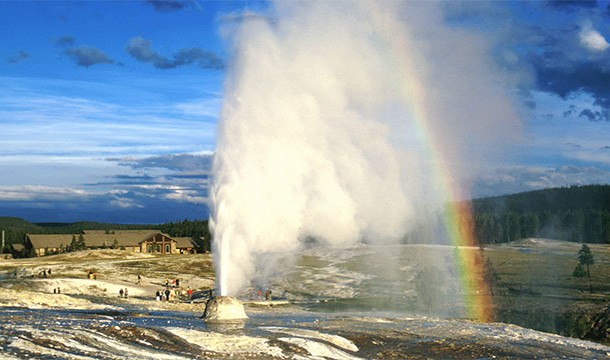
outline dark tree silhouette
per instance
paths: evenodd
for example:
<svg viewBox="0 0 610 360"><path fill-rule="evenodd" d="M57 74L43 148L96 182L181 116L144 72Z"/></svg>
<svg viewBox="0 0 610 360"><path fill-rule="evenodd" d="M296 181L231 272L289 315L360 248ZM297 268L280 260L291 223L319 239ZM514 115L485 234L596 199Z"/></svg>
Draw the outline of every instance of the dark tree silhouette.
<svg viewBox="0 0 610 360"><path fill-rule="evenodd" d="M586 267L587 277L591 278L590 269L590 265L594 264L594 258L592 253L589 247L585 244L583 244L581 248L578 252L578 256L579 264L581 265L585 265Z"/></svg>

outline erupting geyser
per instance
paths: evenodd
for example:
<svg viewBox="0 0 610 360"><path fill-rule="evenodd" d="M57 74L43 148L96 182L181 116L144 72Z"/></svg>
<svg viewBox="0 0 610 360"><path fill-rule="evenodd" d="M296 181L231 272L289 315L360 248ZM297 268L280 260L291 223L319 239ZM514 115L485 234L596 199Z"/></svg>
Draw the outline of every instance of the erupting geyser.
<svg viewBox="0 0 610 360"><path fill-rule="evenodd" d="M213 203L212 224L217 283L221 295L237 295L249 286L255 275L270 273L274 263L265 255L298 251L309 238L333 247L349 247L364 240L376 244L398 244L408 234L430 223L430 219L442 217L447 201L466 198L469 178L485 168L486 161L493 161L494 151L520 131L518 117L489 56L486 40L450 26L442 16L443 2L363 1L290 1L273 3L268 15L243 14L237 27L227 26L234 46L226 81L213 170L214 183L211 192ZM434 241L447 243L446 233L429 231Z"/></svg>
<svg viewBox="0 0 610 360"><path fill-rule="evenodd" d="M244 320L248 318L245 312L242 302L233 297L227 296L219 296L217 297L213 297L207 302L205 311L203 315L204 320L208 322L220 322L238 320Z"/></svg>

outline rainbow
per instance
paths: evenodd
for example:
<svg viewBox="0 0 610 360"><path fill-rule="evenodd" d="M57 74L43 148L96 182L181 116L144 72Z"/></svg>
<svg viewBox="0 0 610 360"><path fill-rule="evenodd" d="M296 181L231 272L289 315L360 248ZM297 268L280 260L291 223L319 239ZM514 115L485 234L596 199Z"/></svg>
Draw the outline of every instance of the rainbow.
<svg viewBox="0 0 610 360"><path fill-rule="evenodd" d="M455 201L459 199L467 199L467 195L453 180L452 172L445 159L446 152L430 125L425 88L421 73L426 70L423 59L416 59L414 54L410 53L405 46L412 41L406 36L404 27L392 16L384 16L383 11L372 11L376 33L383 37L380 42L387 54L391 54L390 60L394 62L394 69L398 70L397 79L402 85L400 89L404 100L409 106L418 142L423 150L433 161L430 169L432 181L430 185L448 202L444 216L444 225L450 241L458 250L456 266L461 282L462 293L467 317L484 322L493 320L493 304L489 285L485 275L485 264L474 233L474 225L470 201Z"/></svg>

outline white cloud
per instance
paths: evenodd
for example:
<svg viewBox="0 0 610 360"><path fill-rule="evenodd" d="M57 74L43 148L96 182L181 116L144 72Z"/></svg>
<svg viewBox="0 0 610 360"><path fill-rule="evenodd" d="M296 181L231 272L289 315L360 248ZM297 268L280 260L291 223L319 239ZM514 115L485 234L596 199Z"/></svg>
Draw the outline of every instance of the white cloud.
<svg viewBox="0 0 610 360"><path fill-rule="evenodd" d="M478 178L475 187L475 197L481 197L515 193L540 189L570 186L577 185L600 184L607 184L610 178L610 171L594 166L581 166L568 165L556 167L530 166L515 166L500 168Z"/></svg>
<svg viewBox="0 0 610 360"><path fill-rule="evenodd" d="M592 27L590 24L585 24L580 32L579 37L581 44L586 48L593 51L601 52L607 50L610 46L610 45L601 33L594 29Z"/></svg>
<svg viewBox="0 0 610 360"><path fill-rule="evenodd" d="M207 117L211 117L216 118L220 115L221 102L221 98L206 98L188 102L181 103L176 105L176 109L182 112L186 115L190 116Z"/></svg>
<svg viewBox="0 0 610 360"><path fill-rule="evenodd" d="M121 198L117 197L116 199L110 201L110 205L121 208L125 209L128 208L143 208L143 206L139 204L132 199L126 198Z"/></svg>
<svg viewBox="0 0 610 360"><path fill-rule="evenodd" d="M0 78L6 82L7 87L0 90L0 120L3 124L3 136L0 140L0 145L5 150L2 154L14 157L29 155L96 157L109 156L127 156L135 154L142 156L149 156L171 153L190 153L213 149L215 140L216 128L214 119L219 105L218 99L212 97L198 101L186 102L182 99L168 103L148 101L135 104L124 99L99 100L92 96L70 95L57 95L55 90L45 88L46 84L40 84L34 81L23 83L11 78ZM82 84L68 82L63 86L79 88Z"/></svg>
<svg viewBox="0 0 610 360"><path fill-rule="evenodd" d="M179 189L172 192L164 196L165 199L172 200L180 202L186 202L198 204L206 204L209 199L203 196L200 196L199 192L192 190L185 190Z"/></svg>
<svg viewBox="0 0 610 360"><path fill-rule="evenodd" d="M90 194L86 190L75 188L46 186L24 185L22 186L0 186L0 201L21 201L44 200L56 200L81 199L87 198Z"/></svg>

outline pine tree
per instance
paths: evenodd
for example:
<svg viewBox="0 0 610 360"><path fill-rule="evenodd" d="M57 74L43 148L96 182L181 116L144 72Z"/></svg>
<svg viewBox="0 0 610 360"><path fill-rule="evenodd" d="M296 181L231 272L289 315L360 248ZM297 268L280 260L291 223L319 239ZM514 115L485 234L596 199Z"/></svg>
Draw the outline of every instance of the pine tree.
<svg viewBox="0 0 610 360"><path fill-rule="evenodd" d="M590 271L590 265L594 264L594 258L589 247L585 244L583 244L581 248L578 252L578 257L580 265L585 265L586 267L587 277L591 278Z"/></svg>
<svg viewBox="0 0 610 360"><path fill-rule="evenodd" d="M80 234L77 242L76 243L76 250L83 250L86 248L86 244L84 239L84 235L82 234Z"/></svg>
<svg viewBox="0 0 610 360"><path fill-rule="evenodd" d="M72 239L70 245L69 245L67 250L68 252L72 252L77 250L77 242L75 234L74 236L73 234Z"/></svg>
<svg viewBox="0 0 610 360"><path fill-rule="evenodd" d="M573 276L581 278L587 276L587 273L581 264L579 262L575 268L573 272Z"/></svg>

